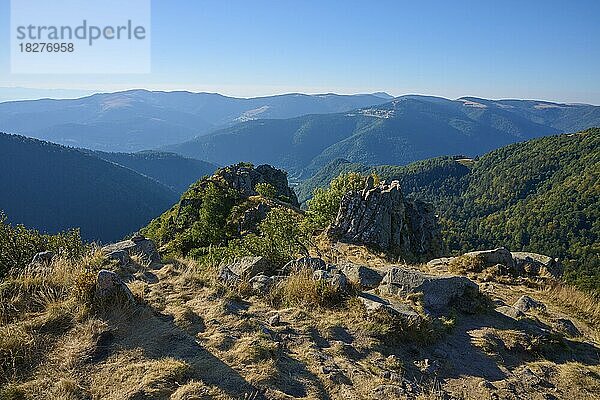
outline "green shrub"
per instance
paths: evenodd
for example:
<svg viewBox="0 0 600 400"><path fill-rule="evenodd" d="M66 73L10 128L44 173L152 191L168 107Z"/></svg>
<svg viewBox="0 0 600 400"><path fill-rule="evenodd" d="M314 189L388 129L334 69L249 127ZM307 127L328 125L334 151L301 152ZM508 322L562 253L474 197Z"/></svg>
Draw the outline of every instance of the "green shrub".
<svg viewBox="0 0 600 400"><path fill-rule="evenodd" d="M339 208L340 203L344 195L349 192L364 189L365 177L360 174L354 172L350 172L340 175L332 180L328 188L316 188L313 194L313 198L308 201L307 212L308 222L316 229L324 229L336 218Z"/></svg>
<svg viewBox="0 0 600 400"><path fill-rule="evenodd" d="M34 255L43 251L51 251L58 255L68 259L78 259L84 254L86 247L83 243L80 234L76 229L52 235L44 234L32 229L28 229L21 225L11 226L6 220L6 216L0 212L0 279L4 276L11 270L18 270L28 265L31 261Z"/></svg>
<svg viewBox="0 0 600 400"><path fill-rule="evenodd" d="M277 193L277 192L276 188L272 185L268 183L260 183L255 186L255 191L260 195L265 198L272 199L276 197Z"/></svg>

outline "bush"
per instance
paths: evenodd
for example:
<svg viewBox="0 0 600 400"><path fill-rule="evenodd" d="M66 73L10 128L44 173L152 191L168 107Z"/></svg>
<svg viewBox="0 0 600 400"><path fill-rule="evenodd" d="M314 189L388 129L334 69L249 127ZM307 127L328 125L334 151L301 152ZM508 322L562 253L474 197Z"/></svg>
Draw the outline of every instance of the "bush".
<svg viewBox="0 0 600 400"><path fill-rule="evenodd" d="M312 199L307 202L307 213L308 221L314 229L324 229L336 218L339 208L340 203L344 195L349 192L364 189L365 177L360 174L353 172L342 174L332 180L328 188L319 188L315 189Z"/></svg>
<svg viewBox="0 0 600 400"><path fill-rule="evenodd" d="M44 234L32 229L28 229L21 225L13 226L6 222L6 216L0 212L0 279L6 275L9 271L22 269L30 263L34 255L43 251L52 251L57 255L67 259L78 259L82 257L86 249L82 241L79 231L75 229L53 235Z"/></svg>
<svg viewBox="0 0 600 400"><path fill-rule="evenodd" d="M259 235L251 234L245 236L241 239L231 242L229 248L233 256L250 255L262 256L276 265L282 265L305 251L304 243L306 236L301 228L302 216L293 210L285 208L275 208L268 212L267 217L258 225Z"/></svg>
<svg viewBox="0 0 600 400"><path fill-rule="evenodd" d="M276 197L277 193L277 192L276 188L272 185L268 183L260 183L255 186L255 191L260 195L268 199L272 199Z"/></svg>

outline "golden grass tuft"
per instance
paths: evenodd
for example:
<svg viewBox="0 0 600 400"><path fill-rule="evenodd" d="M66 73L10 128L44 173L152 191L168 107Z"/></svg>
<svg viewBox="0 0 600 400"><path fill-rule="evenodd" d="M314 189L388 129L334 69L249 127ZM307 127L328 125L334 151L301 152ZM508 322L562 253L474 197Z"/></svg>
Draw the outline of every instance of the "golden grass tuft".
<svg viewBox="0 0 600 400"><path fill-rule="evenodd" d="M272 304L276 305L280 304L285 306L306 308L309 309L330 307L340 305L344 298L343 294L326 282L313 279L313 273L311 269L307 268L303 268L291 274L284 280L278 283L271 291L269 296L269 300Z"/></svg>
<svg viewBox="0 0 600 400"><path fill-rule="evenodd" d="M551 302L563 308L589 324L595 330L600 332L600 301L594 296L577 289L575 287L560 283L557 283L547 288L546 293Z"/></svg>

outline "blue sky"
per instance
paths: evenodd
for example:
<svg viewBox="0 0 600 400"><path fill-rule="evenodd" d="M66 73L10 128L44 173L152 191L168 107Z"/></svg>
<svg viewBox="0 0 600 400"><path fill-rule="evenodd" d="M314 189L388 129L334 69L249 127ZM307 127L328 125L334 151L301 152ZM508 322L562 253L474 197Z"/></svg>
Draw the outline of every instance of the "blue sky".
<svg viewBox="0 0 600 400"><path fill-rule="evenodd" d="M291 92L327 92L348 93L384 91L394 95L413 93L436 95L452 98L469 95L491 98L530 98L600 104L600 1L506 0L498 2L478 1L310 1L248 1L156 0L152 2L152 73L136 75L11 75L8 44L10 0L0 0L0 87L61 88L65 89L116 90L135 88L174 90L210 91L239 96L252 96Z"/></svg>

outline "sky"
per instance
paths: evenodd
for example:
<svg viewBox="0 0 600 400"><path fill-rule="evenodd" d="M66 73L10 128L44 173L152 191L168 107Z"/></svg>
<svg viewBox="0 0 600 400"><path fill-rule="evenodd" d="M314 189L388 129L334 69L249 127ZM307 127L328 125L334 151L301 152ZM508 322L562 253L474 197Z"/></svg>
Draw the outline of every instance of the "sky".
<svg viewBox="0 0 600 400"><path fill-rule="evenodd" d="M9 44L10 24L10 0L0 0L0 87L16 87L73 90L73 94L88 91L113 91L134 88L219 92L228 95L246 97L293 92L312 93L358 93L384 91L393 95L423 94L447 97L475 96L487 98L523 98L600 104L600 0L557 1L553 0L454 1L348 0L341 1L235 0L152 0L151 49L151 74L67 74L11 74Z"/></svg>

